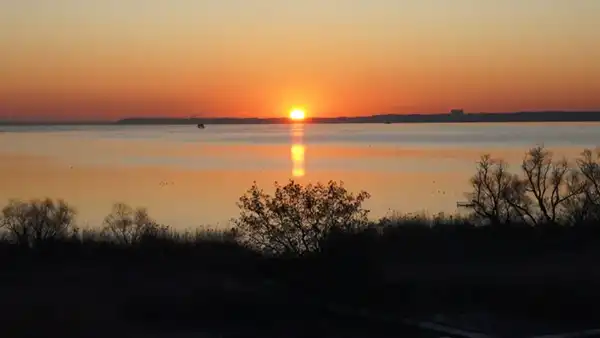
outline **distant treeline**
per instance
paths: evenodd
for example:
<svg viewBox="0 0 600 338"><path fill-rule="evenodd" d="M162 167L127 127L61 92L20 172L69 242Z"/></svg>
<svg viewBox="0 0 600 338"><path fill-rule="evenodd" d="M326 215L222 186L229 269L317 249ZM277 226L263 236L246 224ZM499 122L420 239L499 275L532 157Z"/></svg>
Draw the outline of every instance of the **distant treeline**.
<svg viewBox="0 0 600 338"><path fill-rule="evenodd" d="M438 123L475 122L583 122L600 121L600 112L584 111L542 111L536 112L492 113L446 114L382 114L369 116L325 118L321 117L308 118L305 122L312 123L330 124L339 123ZM286 118L232 118L228 117L220 118L129 118L118 121L117 124L286 124L291 122Z"/></svg>

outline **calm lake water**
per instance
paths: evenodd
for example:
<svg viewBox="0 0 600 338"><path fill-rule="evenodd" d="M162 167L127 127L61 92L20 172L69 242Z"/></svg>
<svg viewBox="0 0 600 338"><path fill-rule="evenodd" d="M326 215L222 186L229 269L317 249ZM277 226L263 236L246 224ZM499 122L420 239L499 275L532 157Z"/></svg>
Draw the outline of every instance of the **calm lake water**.
<svg viewBox="0 0 600 338"><path fill-rule="evenodd" d="M226 226L229 219L237 215L236 201L254 181L270 192L274 181L285 182L292 178L303 183L342 179L350 190L366 190L373 195L368 204L374 219L392 211L405 212L456 213L456 201L464 199L464 192L469 189L468 180L480 155L487 153L507 160L516 171L526 149L542 143L559 156L575 157L585 148L600 146L600 123L495 123L491 124L423 124L253 125L209 125L204 131L192 126L66 126L0 127L0 202L4 203L11 198L62 197L76 207L80 225L99 226L114 202L125 202L135 206L145 206L157 220L179 228L189 228L201 225Z"/></svg>

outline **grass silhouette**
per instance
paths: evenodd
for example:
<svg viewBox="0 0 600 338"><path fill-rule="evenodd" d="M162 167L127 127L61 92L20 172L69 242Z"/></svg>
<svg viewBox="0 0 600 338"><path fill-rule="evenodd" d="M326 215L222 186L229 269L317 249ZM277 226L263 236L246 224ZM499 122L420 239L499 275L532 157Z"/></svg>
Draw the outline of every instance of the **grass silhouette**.
<svg viewBox="0 0 600 338"><path fill-rule="evenodd" d="M486 313L548 323L557 330L568 331L598 322L597 312L589 309L600 302L600 224L597 219L599 167L592 152L586 151L575 167L552 161L550 153L539 147L531 150L523 163L524 178L509 174L505 165L483 156L472 181L473 213L465 217L395 216L372 221L361 204L370 197L366 192L350 193L340 182L302 186L292 181L283 186L277 184L271 196L255 184L239 199L240 214L231 230L203 230L181 233L156 223L145 210L117 203L102 227L82 230L75 226L75 212L66 202L53 200L11 201L3 210L0 244L2 304L1 336L14 337L60 335L64 337L149 336L162 332L190 332L276 336L331 336L348 334L375 336L391 333L409 337L431 337L429 333L401 323L402 318L426 318L438 313Z"/></svg>

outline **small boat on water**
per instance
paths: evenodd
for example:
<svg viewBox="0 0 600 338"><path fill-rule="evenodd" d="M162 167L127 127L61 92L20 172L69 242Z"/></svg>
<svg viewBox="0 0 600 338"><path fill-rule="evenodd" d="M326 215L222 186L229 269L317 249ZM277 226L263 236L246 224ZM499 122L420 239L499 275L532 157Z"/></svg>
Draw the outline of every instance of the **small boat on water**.
<svg viewBox="0 0 600 338"><path fill-rule="evenodd" d="M205 125L203 124L199 124L196 126L200 129L205 129Z"/></svg>

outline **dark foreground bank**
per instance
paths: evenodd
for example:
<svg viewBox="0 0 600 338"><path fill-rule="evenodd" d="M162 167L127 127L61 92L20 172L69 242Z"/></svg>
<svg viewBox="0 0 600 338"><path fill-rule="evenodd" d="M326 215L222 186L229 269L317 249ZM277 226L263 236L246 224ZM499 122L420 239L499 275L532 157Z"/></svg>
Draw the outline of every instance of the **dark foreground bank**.
<svg viewBox="0 0 600 338"><path fill-rule="evenodd" d="M402 322L407 319L424 322L437 320L451 326L515 337L593 328L600 319L594 308L600 301L600 274L597 267L600 257L600 227L540 228L523 227L509 228L476 227L456 220L439 221L435 224L404 221L372 227L362 232L331 237L319 252L297 256L267 255L239 244L228 234L203 233L185 236L173 234L142 237L131 244L89 233L25 246L6 241L0 244L2 263L1 296L2 336L23 337L28 333L44 336L48 333L76 337L132 337L141 333L202 332L236 336L337 337L372 337L383 336L428 337L435 332ZM462 314L476 314L461 322L458 318Z"/></svg>

